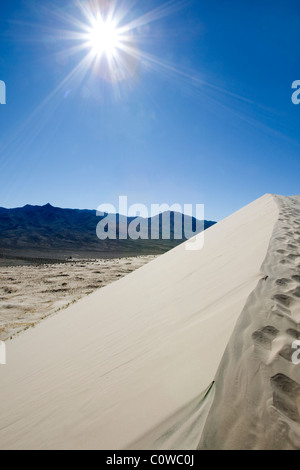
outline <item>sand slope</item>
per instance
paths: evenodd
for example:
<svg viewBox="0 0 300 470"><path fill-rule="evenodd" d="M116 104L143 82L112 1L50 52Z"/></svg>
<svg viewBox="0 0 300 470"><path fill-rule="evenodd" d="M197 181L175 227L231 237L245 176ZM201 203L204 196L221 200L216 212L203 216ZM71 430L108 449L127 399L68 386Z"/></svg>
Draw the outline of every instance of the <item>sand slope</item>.
<svg viewBox="0 0 300 470"><path fill-rule="evenodd" d="M81 298L121 278L153 260L156 256L142 256L106 259L83 260L74 260L63 263L11 266L0 266L0 340L5 341L27 329L34 326L43 319L67 307Z"/></svg>
<svg viewBox="0 0 300 470"><path fill-rule="evenodd" d="M124 278L98 291L7 344L7 366L0 366L1 393L0 410L0 449L56 449L189 448L196 448L215 393L213 382L225 349L248 297L265 274L261 269L278 216L278 204L273 196L266 195L206 231L204 248L200 251L187 251L184 244L178 247Z"/></svg>
<svg viewBox="0 0 300 470"><path fill-rule="evenodd" d="M291 347L295 340L300 338L300 196L288 198L276 196L280 213L262 269L268 279L260 281L257 287L251 294L243 310L216 375L215 396L199 445L199 449L300 449L300 365L292 363L292 355L297 351Z"/></svg>

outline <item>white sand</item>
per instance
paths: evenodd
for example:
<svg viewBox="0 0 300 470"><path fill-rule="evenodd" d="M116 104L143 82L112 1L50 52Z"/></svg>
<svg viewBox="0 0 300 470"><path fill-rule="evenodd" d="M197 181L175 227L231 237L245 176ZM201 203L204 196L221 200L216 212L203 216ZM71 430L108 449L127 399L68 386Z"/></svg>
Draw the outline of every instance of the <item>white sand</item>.
<svg viewBox="0 0 300 470"><path fill-rule="evenodd" d="M268 279L260 281L248 299L231 338L216 375L215 396L199 445L199 449L300 449L300 364L293 364L292 356L296 351L291 344L300 337L300 196L289 198L276 196L280 213L262 269Z"/></svg>
<svg viewBox="0 0 300 470"><path fill-rule="evenodd" d="M147 255L143 256L92 260L83 259L62 263L42 264L38 265L0 266L0 340L5 341L26 330L31 327L35 327L40 321L77 301L81 298L121 278L153 260L155 256Z"/></svg>
<svg viewBox="0 0 300 470"><path fill-rule="evenodd" d="M206 231L204 248L200 251L187 251L184 244L178 247L124 278L87 297L7 344L7 366L0 366L1 388L0 415L0 449L50 449L197 448L207 413L212 412L217 404L209 408L220 388L210 387L235 326L249 296L265 273L261 269L279 212L276 200L272 195L266 195ZM203 436L212 439L214 432L211 427Z"/></svg>

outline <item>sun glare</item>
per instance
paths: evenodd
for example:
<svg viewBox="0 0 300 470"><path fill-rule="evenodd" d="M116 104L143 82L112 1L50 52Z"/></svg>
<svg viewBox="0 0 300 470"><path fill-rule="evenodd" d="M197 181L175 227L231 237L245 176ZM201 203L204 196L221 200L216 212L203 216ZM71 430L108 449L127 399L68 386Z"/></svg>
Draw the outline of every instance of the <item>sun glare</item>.
<svg viewBox="0 0 300 470"><path fill-rule="evenodd" d="M92 70L91 77L98 77L115 85L115 90L117 94L121 90L116 84L136 76L140 66L150 68L168 73L174 68L141 49L141 44L147 44L151 37L151 24L169 15L181 7L187 0L172 1L168 0L158 7L141 15L136 15L133 6L136 0L121 0L108 2L107 0L76 0L82 17L81 20L74 16L66 16L67 22L72 24L72 28L64 31L63 38L71 42L71 46L61 54L74 54L87 52L65 81L71 82L75 76L82 81L86 75L88 70Z"/></svg>
<svg viewBox="0 0 300 470"><path fill-rule="evenodd" d="M98 18L93 25L89 33L89 45L93 54L97 56L102 56L104 53L108 57L114 56L117 50L121 43L121 39L118 33L118 29L114 23L110 21L105 22L102 18Z"/></svg>

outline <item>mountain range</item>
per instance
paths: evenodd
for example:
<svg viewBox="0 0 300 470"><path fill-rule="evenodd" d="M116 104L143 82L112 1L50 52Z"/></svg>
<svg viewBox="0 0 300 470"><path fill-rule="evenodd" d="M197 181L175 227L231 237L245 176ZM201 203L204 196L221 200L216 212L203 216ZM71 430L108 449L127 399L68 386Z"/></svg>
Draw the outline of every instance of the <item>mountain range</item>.
<svg viewBox="0 0 300 470"><path fill-rule="evenodd" d="M21 208L10 209L0 208L0 257L28 258L39 259L64 259L72 257L83 258L97 258L123 256L133 256L141 254L160 254L167 251L186 240L184 231L178 229L175 221L182 219L183 228L188 224L196 233L213 225L213 221L204 221L197 227L198 221L194 218L174 212L164 213L148 219L129 217L117 214L106 214L99 217L95 210L62 209L48 204L43 206L37 206L27 205ZM96 230L99 223L104 218L116 232L116 239L101 240L97 237ZM120 239L120 235L125 232L133 221L137 231L145 236L147 231L150 236L152 226L152 238L154 233L156 239ZM170 230L170 239L162 239L163 230L168 230L167 225Z"/></svg>

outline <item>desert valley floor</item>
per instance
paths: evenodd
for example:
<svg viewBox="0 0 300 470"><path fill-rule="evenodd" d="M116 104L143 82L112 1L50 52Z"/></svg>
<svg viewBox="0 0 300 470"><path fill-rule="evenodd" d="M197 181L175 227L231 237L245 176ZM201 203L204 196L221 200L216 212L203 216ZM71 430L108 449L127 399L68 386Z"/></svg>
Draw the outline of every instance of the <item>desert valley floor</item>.
<svg viewBox="0 0 300 470"><path fill-rule="evenodd" d="M10 264L0 266L0 340L4 341L29 328L33 327L40 321L52 314L64 309L84 296L117 280L154 259L156 256L144 256L90 260L82 259L59 263L28 264L15 266Z"/></svg>

